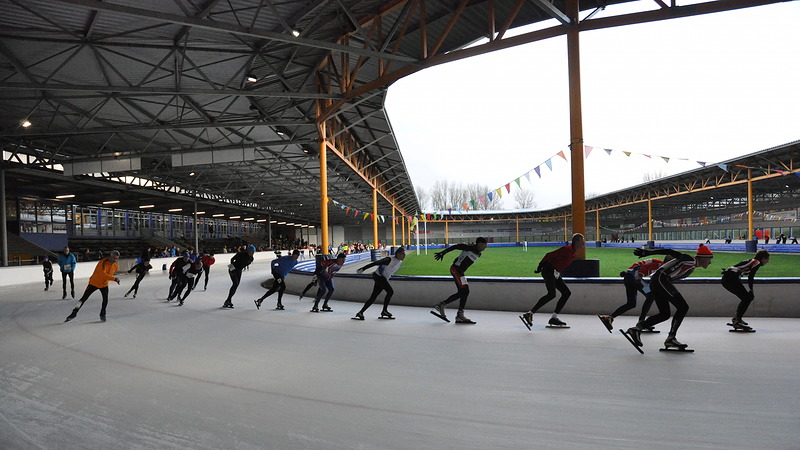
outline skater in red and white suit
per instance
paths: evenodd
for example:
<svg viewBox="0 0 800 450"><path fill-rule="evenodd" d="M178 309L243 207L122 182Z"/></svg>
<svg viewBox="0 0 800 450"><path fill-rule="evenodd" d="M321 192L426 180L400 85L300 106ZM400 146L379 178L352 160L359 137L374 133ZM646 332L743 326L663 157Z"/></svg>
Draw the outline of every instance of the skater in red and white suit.
<svg viewBox="0 0 800 450"><path fill-rule="evenodd" d="M668 337L664 343L666 347L687 348L686 344L680 343L676 338L677 332L689 308L687 303L681 294L675 287L673 282L687 277L698 267L708 268L713 258L713 254L709 248L701 244L694 257L671 249L635 249L634 254L639 257L662 254L675 258L663 264L651 277L651 287L659 312L633 327L628 329L627 332L636 345L642 347L640 333L642 329L649 328L670 318L670 304L676 307Z"/></svg>

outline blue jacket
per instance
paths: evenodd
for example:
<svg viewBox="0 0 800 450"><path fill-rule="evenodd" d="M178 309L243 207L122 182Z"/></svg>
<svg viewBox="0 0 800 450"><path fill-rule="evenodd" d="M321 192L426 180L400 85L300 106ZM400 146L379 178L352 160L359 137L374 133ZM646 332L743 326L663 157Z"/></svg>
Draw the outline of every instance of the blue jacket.
<svg viewBox="0 0 800 450"><path fill-rule="evenodd" d="M57 257L57 262L60 267L61 272L68 273L72 272L76 269L77 265L77 259L73 253L66 255L62 253Z"/></svg>
<svg viewBox="0 0 800 450"><path fill-rule="evenodd" d="M287 255L276 259L271 263L272 272L280 274L281 276L285 278L291 270L299 261L293 259L291 255Z"/></svg>

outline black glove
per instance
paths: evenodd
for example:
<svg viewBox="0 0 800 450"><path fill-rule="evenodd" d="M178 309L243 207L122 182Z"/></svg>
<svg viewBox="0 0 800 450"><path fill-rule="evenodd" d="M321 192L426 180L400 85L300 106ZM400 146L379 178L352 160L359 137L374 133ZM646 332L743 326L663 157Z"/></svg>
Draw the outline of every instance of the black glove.
<svg viewBox="0 0 800 450"><path fill-rule="evenodd" d="M445 252L443 251L439 252L436 252L434 255L435 260L440 261L443 259Z"/></svg>
<svg viewBox="0 0 800 450"><path fill-rule="evenodd" d="M645 249L637 248L633 250L633 254L638 257L642 257L650 255L649 254L649 252Z"/></svg>

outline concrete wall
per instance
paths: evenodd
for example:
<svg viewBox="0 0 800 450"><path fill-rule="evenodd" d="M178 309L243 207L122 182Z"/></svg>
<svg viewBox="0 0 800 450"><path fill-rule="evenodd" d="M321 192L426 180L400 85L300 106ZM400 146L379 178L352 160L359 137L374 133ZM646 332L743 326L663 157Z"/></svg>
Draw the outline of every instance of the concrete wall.
<svg viewBox="0 0 800 450"><path fill-rule="evenodd" d="M487 277L469 278L470 292L467 308L474 310L492 310L522 312L530 309L546 291L542 278L518 278L514 279ZM573 294L562 312L566 314L609 314L619 306L625 303L625 291L620 278L601 278L597 279L565 279ZM800 303L797 298L800 293L800 278L755 280L756 299L749 308L747 316L780 317L800 317ZM734 313L739 300L722 287L718 278L701 278L681 281L677 286L690 306L689 315L696 316L731 317ZM429 307L455 293L456 287L449 277L418 276L414 277L392 277L391 284L395 292L391 304L410 306ZM336 274L334 300L364 302L370 295L373 285L371 275ZM311 279L310 273L293 272L287 279L287 292L299 293ZM556 304L557 298L541 309L541 313L551 313ZM640 308L635 308L631 314L639 315ZM383 302L383 293L376 303ZM449 307L458 307L456 302Z"/></svg>

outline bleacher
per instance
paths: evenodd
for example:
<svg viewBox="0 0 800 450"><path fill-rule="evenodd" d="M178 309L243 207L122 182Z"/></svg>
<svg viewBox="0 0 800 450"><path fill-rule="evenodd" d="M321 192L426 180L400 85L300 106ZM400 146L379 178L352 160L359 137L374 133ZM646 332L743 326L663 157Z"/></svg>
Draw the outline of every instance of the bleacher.
<svg viewBox="0 0 800 450"><path fill-rule="evenodd" d="M74 236L69 238L68 244L70 248L71 252L75 254L79 261L84 261L84 254L86 249L89 249L90 260L98 260L97 254L98 250L103 253L103 257L108 256L113 249L119 251L121 258L136 258L145 250L154 246L141 238L105 238L78 236Z"/></svg>

